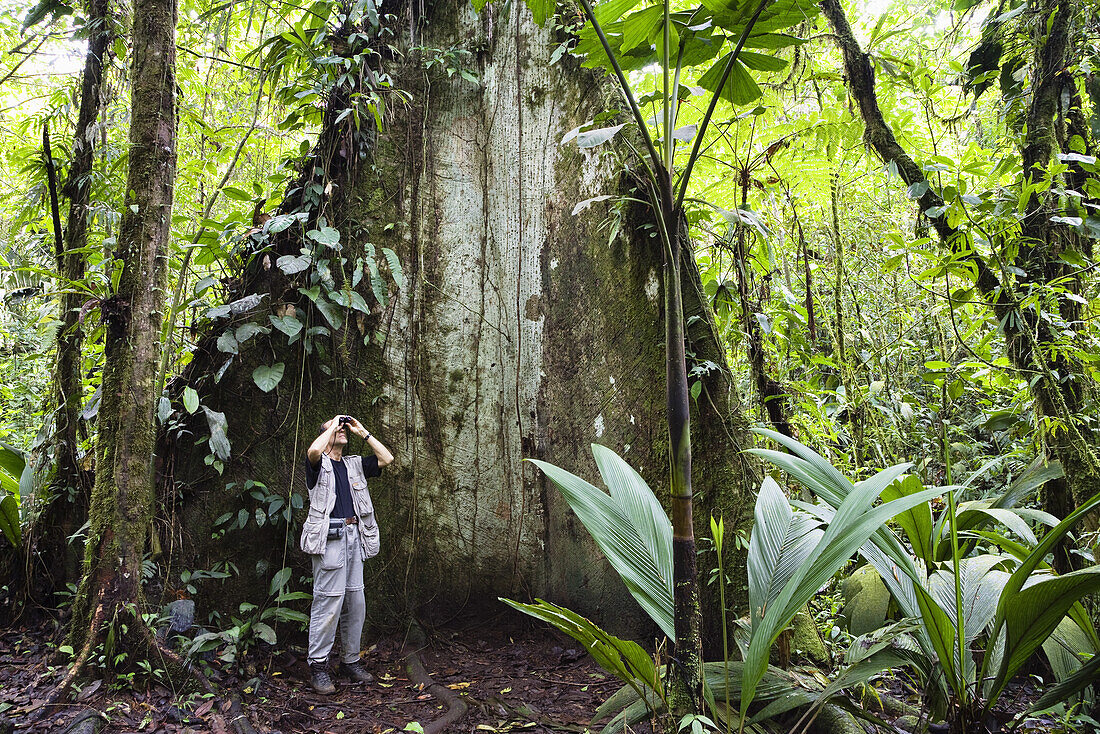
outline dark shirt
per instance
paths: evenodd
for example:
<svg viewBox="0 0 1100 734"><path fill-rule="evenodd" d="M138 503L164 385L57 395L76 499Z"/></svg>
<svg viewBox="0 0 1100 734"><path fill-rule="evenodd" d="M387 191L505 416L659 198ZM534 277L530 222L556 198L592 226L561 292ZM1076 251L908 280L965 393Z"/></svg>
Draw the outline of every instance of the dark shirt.
<svg viewBox="0 0 1100 734"><path fill-rule="evenodd" d="M350 484L346 464L341 460L331 460L334 472L336 500L330 517L347 518L355 516L354 506L352 501ZM381 476L377 455L371 455L362 458L362 464L365 477L370 478ZM321 465L320 461L316 466L311 465L307 458L306 465L306 480L308 489L312 489L316 484L320 471Z"/></svg>

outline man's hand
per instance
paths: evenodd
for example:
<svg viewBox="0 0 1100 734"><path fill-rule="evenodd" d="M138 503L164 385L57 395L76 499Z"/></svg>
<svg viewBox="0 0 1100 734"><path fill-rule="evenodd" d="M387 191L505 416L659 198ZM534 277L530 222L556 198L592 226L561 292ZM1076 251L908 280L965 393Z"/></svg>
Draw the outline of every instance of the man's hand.
<svg viewBox="0 0 1100 734"><path fill-rule="evenodd" d="M363 425L355 418L349 415L350 420L347 424L351 431L361 438L366 439L369 433Z"/></svg>
<svg viewBox="0 0 1100 734"><path fill-rule="evenodd" d="M377 458L379 468L385 467L394 461L394 457L390 451L354 417L349 416L350 420L347 425L355 434L361 438L366 439L368 445Z"/></svg>

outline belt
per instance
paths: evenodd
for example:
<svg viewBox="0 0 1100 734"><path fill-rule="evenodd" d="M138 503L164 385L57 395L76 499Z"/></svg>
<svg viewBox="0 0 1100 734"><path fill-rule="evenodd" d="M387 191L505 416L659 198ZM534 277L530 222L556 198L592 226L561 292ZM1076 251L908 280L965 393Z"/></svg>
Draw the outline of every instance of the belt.
<svg viewBox="0 0 1100 734"><path fill-rule="evenodd" d="M360 522L357 516L353 516L346 518L330 518L330 525L356 525Z"/></svg>

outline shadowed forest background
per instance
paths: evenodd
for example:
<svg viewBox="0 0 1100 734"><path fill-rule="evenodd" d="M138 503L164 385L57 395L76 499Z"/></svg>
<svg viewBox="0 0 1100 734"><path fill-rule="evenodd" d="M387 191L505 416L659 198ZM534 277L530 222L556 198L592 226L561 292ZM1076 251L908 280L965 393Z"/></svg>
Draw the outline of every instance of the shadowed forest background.
<svg viewBox="0 0 1100 734"><path fill-rule="evenodd" d="M1091 0L821 1L317 0L6 2L0 27L0 616L7 626L0 647L0 731L357 731L418 730L869 732L1096 731L1100 499L1097 416L1100 192L1095 148L1100 127L1100 6ZM306 496L303 457L322 420L351 413L392 449L396 461L370 483L383 549L367 566L368 653L382 685L341 692L340 713L304 696L299 668L311 590L309 559L297 548ZM390 674L403 665L426 708L407 711ZM545 675L566 679L550 694L531 683Z"/></svg>

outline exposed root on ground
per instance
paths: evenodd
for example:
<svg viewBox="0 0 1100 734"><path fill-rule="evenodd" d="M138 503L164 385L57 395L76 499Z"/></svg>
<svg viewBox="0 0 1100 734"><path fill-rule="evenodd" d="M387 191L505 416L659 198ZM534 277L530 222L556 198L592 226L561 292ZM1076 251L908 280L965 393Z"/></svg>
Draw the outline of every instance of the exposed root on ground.
<svg viewBox="0 0 1100 734"><path fill-rule="evenodd" d="M467 713L467 705L456 693L445 686L437 683L428 675L419 656L419 651L427 645L423 630L414 622L410 626L403 652L407 671L411 680L419 684L423 690L444 704L447 708L446 712L440 717L424 725L424 734L440 734L446 731Z"/></svg>
<svg viewBox="0 0 1100 734"><path fill-rule="evenodd" d="M256 730L251 723L243 709L243 705L239 695L234 693L229 696L230 706L226 716L229 724L237 734L257 734Z"/></svg>

